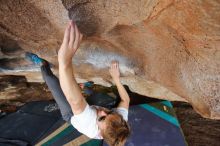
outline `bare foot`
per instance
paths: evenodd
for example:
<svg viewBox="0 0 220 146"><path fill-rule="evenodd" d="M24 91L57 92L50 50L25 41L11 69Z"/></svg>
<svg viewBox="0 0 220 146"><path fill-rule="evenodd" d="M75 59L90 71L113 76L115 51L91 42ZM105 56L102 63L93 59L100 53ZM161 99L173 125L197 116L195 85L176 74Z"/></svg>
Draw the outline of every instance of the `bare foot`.
<svg viewBox="0 0 220 146"><path fill-rule="evenodd" d="M112 78L115 83L119 82L120 80L120 76L119 65L118 61L112 61L111 64L109 71Z"/></svg>

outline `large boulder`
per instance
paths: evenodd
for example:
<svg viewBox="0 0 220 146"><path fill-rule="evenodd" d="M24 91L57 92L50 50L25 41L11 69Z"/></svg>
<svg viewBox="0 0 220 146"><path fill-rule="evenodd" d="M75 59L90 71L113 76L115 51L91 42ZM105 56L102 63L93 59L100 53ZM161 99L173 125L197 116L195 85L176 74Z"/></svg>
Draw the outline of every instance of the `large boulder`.
<svg viewBox="0 0 220 146"><path fill-rule="evenodd" d="M0 42L1 49L0 59L0 74L25 75L29 81L43 81L40 74L39 68L30 64L24 60L24 52L29 51L37 54L55 65L54 72L57 73L57 52L62 41L63 33L65 27L69 19L74 20L84 35L83 41L73 61L74 69L77 80L81 82L88 80L92 80L99 84L110 86L112 83L108 71L110 61L115 59L120 62L120 68L122 75L122 82L130 87L131 90L143 95L164 99L189 102L194 108L199 113L204 117L215 119L220 119L220 9L220 1L216 0L187 0L183 1L175 0L168 0L164 1L156 0L141 0L137 1L133 0L64 0L60 1L48 0L9 0L5 1L0 1Z"/></svg>

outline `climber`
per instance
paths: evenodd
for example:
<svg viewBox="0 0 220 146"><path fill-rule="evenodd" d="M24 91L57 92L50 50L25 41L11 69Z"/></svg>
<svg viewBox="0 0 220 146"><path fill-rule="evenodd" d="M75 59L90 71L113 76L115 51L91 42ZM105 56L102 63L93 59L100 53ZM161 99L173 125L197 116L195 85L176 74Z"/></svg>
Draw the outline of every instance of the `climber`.
<svg viewBox="0 0 220 146"><path fill-rule="evenodd" d="M72 59L77 50L78 49L83 36L78 29L75 23L71 21L66 28L62 44L58 53L59 71L60 82L50 69L50 64L45 60L32 53L26 53L26 57L34 63L40 65L41 69L42 75L60 109L62 116L64 120L70 123L80 132L91 138L96 139L103 139L111 146L115 146L124 145L127 139L130 134L130 129L128 123L128 112L129 104L130 100L127 92L123 86L120 82L119 62L112 60L109 71L112 78L118 90L121 100L117 107L111 110L101 107L88 105L88 104L82 94L73 74Z"/></svg>

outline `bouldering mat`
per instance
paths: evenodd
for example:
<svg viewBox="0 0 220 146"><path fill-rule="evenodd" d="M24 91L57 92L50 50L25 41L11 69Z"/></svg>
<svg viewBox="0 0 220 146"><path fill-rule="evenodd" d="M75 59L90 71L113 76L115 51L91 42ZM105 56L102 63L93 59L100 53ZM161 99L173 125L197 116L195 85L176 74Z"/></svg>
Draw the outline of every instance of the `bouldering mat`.
<svg viewBox="0 0 220 146"><path fill-rule="evenodd" d="M31 102L26 104L22 107L16 112L5 116L0 119L0 145L8 146L11 145L27 145L58 146L62 145L71 146L79 145L84 146L96 146L107 145L101 140L90 139L84 135L80 133L72 126L61 119L61 116L58 108L54 101L40 101L38 102ZM171 103L168 101L157 101L155 102L148 102L148 103L131 106L129 110L129 123L131 127L131 135L125 145L130 146L187 146L185 139Z"/></svg>
<svg viewBox="0 0 220 146"><path fill-rule="evenodd" d="M91 139L84 135L80 133L71 125L67 123L65 123L57 129L45 138L35 145L40 146L59 146L63 145L68 146L101 146L102 144L102 140L99 140Z"/></svg>
<svg viewBox="0 0 220 146"><path fill-rule="evenodd" d="M28 145L32 145L34 144L54 127L54 125L60 126L57 123L61 120L61 116L59 111L54 101L42 101L40 102L34 102L28 103L21 107L17 112L7 115L0 119L0 145L24 145L25 142Z"/></svg>
<svg viewBox="0 0 220 146"><path fill-rule="evenodd" d="M96 140L90 139L80 133L71 125L62 120L60 112L58 107L55 101L38 101L32 102L26 104L20 108L17 112L6 115L0 119L0 146L26 146L35 145L52 146L71 145L94 146L98 146L102 144L102 140Z"/></svg>
<svg viewBox="0 0 220 146"><path fill-rule="evenodd" d="M129 124L131 128L131 134L130 138L126 141L126 146L187 146L184 136L178 121L177 119L173 108L171 102L167 101L160 101L162 102L158 102L147 104L143 104L137 105L130 107L129 112ZM104 145L108 145L105 142Z"/></svg>

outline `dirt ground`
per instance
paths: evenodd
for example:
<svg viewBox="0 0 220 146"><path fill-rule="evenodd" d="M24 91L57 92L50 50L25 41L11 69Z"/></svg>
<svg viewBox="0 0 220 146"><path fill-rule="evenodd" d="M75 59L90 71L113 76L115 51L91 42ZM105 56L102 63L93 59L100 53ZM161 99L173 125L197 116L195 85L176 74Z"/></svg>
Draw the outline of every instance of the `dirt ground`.
<svg viewBox="0 0 220 146"><path fill-rule="evenodd" d="M197 113L196 113L190 105L186 103L180 102L173 102L173 105L176 112L176 114L181 125L183 132L185 136L186 141L187 141L189 146L219 146L220 140L220 122L219 120L215 120L207 119L202 117Z"/></svg>

